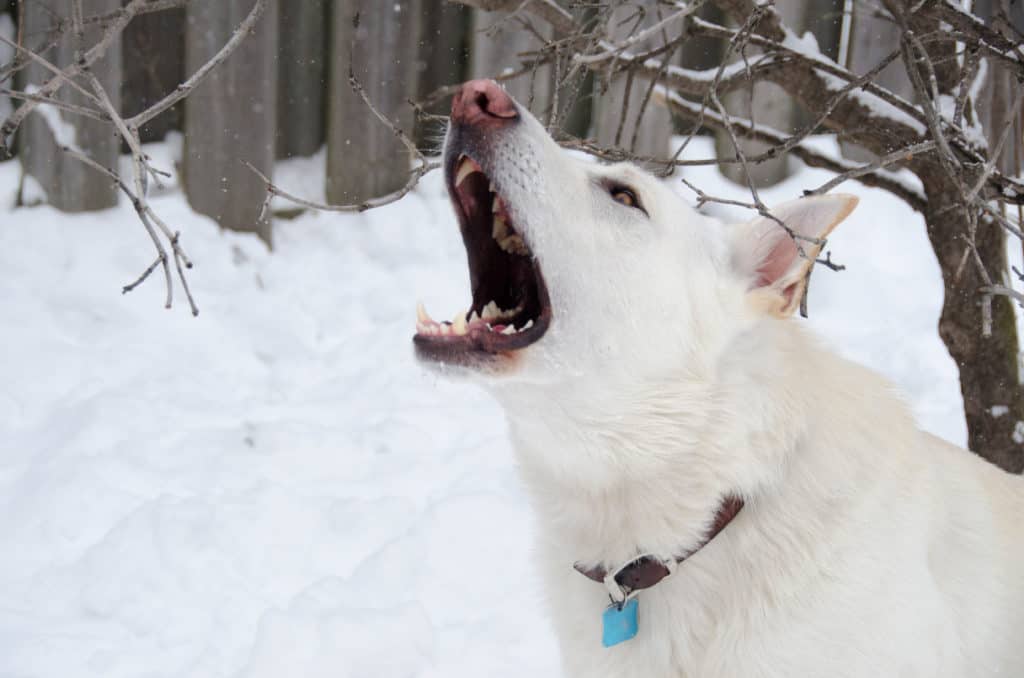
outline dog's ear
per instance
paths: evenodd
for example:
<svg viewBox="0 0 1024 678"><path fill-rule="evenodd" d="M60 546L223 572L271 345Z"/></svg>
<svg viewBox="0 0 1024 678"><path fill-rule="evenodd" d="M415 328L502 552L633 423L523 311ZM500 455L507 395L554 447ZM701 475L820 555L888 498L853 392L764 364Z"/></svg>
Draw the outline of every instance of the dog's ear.
<svg viewBox="0 0 1024 678"><path fill-rule="evenodd" d="M739 272L751 277L751 292L774 313L780 316L790 316L799 306L805 289L808 274L824 244L824 240L837 224L847 217L858 203L858 198L851 195L838 194L808 197L785 203L768 211L779 220L761 216L735 229L732 251L733 262ZM793 238L779 222L784 224L797 236Z"/></svg>

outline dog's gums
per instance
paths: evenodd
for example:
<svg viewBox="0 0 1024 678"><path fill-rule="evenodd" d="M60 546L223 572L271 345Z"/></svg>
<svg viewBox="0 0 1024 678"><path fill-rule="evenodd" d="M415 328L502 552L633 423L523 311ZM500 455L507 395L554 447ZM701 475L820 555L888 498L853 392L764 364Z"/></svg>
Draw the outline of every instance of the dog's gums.
<svg viewBox="0 0 1024 678"><path fill-rule="evenodd" d="M433 359L460 362L471 352L494 354L522 349L540 339L550 324L551 308L548 294L539 265L523 237L515 228L509 207L478 162L460 153L446 168L447 184L458 218L467 255L472 293L471 308L455 314L451 321L435 321L428 314L422 303L418 303L415 341L420 352Z"/></svg>

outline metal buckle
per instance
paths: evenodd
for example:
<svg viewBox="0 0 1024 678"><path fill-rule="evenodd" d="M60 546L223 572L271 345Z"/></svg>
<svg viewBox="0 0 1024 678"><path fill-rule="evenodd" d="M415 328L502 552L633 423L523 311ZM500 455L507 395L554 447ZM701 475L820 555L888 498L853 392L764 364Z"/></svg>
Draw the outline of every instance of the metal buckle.
<svg viewBox="0 0 1024 678"><path fill-rule="evenodd" d="M620 609L630 597L637 592L622 587L617 580L618 575L628 568L644 560L652 560L661 563L668 571L670 575L674 573L678 564L675 559L663 559L651 553L642 554L623 564L616 569L607 573L603 581L613 604Z"/></svg>

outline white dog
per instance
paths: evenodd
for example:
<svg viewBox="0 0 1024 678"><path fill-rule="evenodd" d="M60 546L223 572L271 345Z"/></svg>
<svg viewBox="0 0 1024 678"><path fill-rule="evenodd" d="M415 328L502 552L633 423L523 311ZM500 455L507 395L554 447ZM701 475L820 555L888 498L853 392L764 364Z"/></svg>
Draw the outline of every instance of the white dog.
<svg viewBox="0 0 1024 678"><path fill-rule="evenodd" d="M455 97L444 165L468 256L473 305L450 322L435 323L420 306L415 342L420 359L479 377L505 408L517 454L537 512L543 575L567 675L575 677L824 678L861 677L1024 677L1024 485L1022 481L916 428L907 409L883 379L826 351L792 317L822 238L855 207L855 197L836 195L794 200L747 224L728 227L696 213L663 184L630 165L601 166L578 161L560 150L534 118L491 81L472 81Z"/></svg>

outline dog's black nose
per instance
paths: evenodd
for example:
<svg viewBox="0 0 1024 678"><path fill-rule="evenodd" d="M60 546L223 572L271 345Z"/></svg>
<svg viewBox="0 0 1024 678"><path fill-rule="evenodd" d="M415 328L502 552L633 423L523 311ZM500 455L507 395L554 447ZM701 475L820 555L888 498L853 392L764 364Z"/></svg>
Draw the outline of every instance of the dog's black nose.
<svg viewBox="0 0 1024 678"><path fill-rule="evenodd" d="M453 99L451 117L452 122L470 125L504 125L519 117L515 102L494 80L478 79L465 83Z"/></svg>

